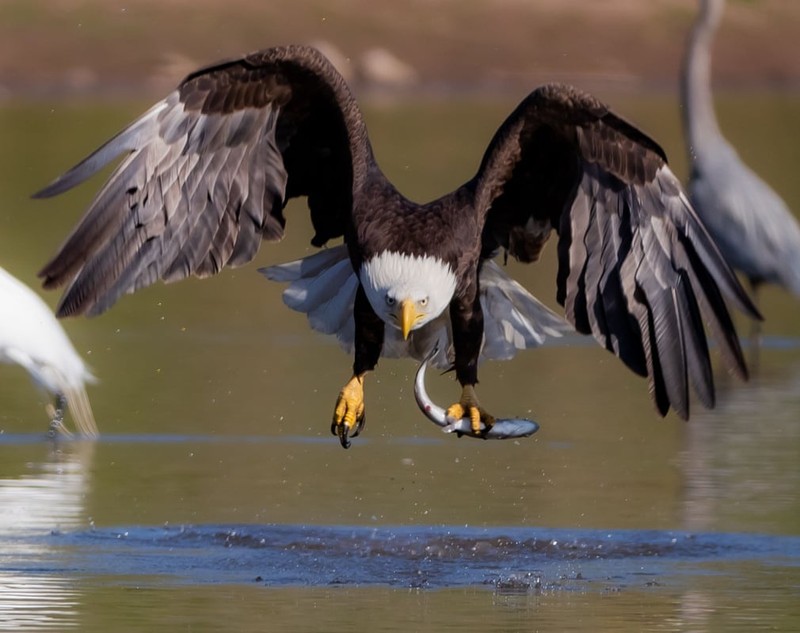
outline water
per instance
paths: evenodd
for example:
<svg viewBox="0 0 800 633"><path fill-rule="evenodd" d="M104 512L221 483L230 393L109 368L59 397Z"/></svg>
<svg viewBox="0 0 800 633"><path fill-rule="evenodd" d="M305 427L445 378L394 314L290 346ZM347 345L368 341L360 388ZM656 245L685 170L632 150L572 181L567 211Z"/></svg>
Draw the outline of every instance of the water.
<svg viewBox="0 0 800 633"><path fill-rule="evenodd" d="M330 443L302 439L270 440L250 437L110 436L95 444L68 441L55 451L32 435L7 436L1 454L25 460L11 466L16 475L0 479L0 503L5 510L0 523L0 630L137 630L172 622L193 630L213 630L236 617L236 630L257 630L267 616L288 631L328 625L338 630L359 630L364 618L385 623L378 630L464 628L477 631L481 622L509 630L592 630L605 620L633 630L647 620L659 624L657 630L713 629L754 630L765 624L792 631L799 620L797 602L800 537L747 531L718 532L691 530L563 528L490 521L508 503L500 487L521 491L538 487L511 474L480 482L485 492L466 496L464 487L424 479L416 455L426 468L453 443L403 439L366 447L383 465L380 479L359 485L358 473L343 473L341 485L326 481L330 468L321 460L345 452L327 450ZM319 458L319 469L280 480L254 466L259 452L284 465L308 450ZM715 489L732 506L740 500L726 481L731 464L712 462L706 471L705 494ZM776 492L768 502L743 498L741 511L759 515L797 500ZM471 515L468 497L482 506L482 522L451 524L416 517L435 510L456 520ZM412 516L355 516L355 508L378 510L381 496ZM450 490L441 502L420 508L427 488ZM698 516L695 495L688 494L683 505L689 522ZM395 464L384 459L389 445L411 456ZM638 480L621 491L627 498L647 495ZM202 454L217 467L190 466ZM614 508L626 505L605 495ZM732 512L727 524L736 526L736 514Z"/></svg>
<svg viewBox="0 0 800 633"><path fill-rule="evenodd" d="M479 392L486 407L499 415L527 415L543 425L535 436L516 441L483 442L446 435L419 414L412 398L414 363L385 360L366 384L368 427L346 452L327 429L336 395L349 374L351 361L330 341L309 332L303 317L281 306L280 286L265 282L255 268L305 255L311 232L300 204L290 211L287 242L263 249L255 263L212 279L151 288L123 300L99 319L68 320L64 325L101 380L89 393L103 437L98 443L45 441L44 398L16 368L0 366L0 630L104 631L173 630L482 631L797 630L800 626L800 424L800 324L797 301L772 288L763 297L766 337L758 373L745 385L718 371L719 407L711 413L695 409L690 423L655 417L643 382L587 339L575 339L483 367ZM28 195L111 134L145 106L25 105L0 108L5 143L0 150L0 249L3 265L29 283L72 226L100 181L51 202L30 201ZM426 200L467 180L510 103L438 103L371 107L368 120L379 160L402 191ZM800 99L732 96L722 104L722 128L795 209L800 209L800 184L795 175ZM670 99L605 96L664 143L679 174L684 170L676 109ZM554 307L553 247L541 265L511 269L541 299ZM429 375L429 392L442 405L458 394L451 378ZM755 115L760 132L740 124Z"/></svg>

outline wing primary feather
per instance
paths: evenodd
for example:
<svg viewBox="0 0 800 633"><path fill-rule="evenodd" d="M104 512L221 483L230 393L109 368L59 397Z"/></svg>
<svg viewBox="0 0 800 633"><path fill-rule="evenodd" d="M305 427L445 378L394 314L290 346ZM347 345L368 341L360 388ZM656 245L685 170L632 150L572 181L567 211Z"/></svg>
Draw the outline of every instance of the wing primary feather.
<svg viewBox="0 0 800 633"><path fill-rule="evenodd" d="M591 333L591 326L589 322L586 308L585 287L585 278L588 259L586 248L586 235L595 211L594 205L590 204L590 197L576 201L576 204L585 204L575 213L564 217L564 221L570 223L569 235L571 239L567 249L559 249L561 255L566 254L566 261L562 260L562 266L570 272L565 281L565 291L563 295L563 305L568 318L575 326L576 330L585 334Z"/></svg>
<svg viewBox="0 0 800 633"><path fill-rule="evenodd" d="M96 198L79 223L68 237L58 253L38 273L43 279L44 288L53 288L61 286L77 272L94 251L102 247L124 224L126 218L117 211L121 206L130 210L130 193L138 191L138 181L134 181L129 188L123 189L114 182L113 176ZM143 162L144 158L140 155L134 153L120 165L117 171L129 169L135 173L140 172L137 164Z"/></svg>
<svg viewBox="0 0 800 633"><path fill-rule="evenodd" d="M687 366L684 354L685 344L683 328L678 312L673 287L666 288L653 281L652 272L648 272L646 280L640 280L650 311L650 324L661 370L661 378L669 401L678 415L684 419L688 419L689 411Z"/></svg>
<svg viewBox="0 0 800 633"><path fill-rule="evenodd" d="M644 296L640 296L638 300L641 306L639 310L642 316L644 337L643 341L648 368L648 380L649 388L655 407L662 417L666 416L670 407L670 401L668 391L665 383L656 335L652 312ZM636 294L642 294L642 290L638 289Z"/></svg>
<svg viewBox="0 0 800 633"><path fill-rule="evenodd" d="M156 239L145 239L138 248L136 260L125 267L113 277L109 276L104 279L105 283L100 291L93 291L85 305L80 308L86 312L87 316L96 316L107 310L124 294L128 294L153 283L160 275L160 270L157 259L160 253L160 244Z"/></svg>
<svg viewBox="0 0 800 633"><path fill-rule="evenodd" d="M170 98L156 104L142 116L79 163L42 189L33 194L32 198L48 198L64 192L83 182L108 164L124 152L136 150L140 146L142 141L151 135L157 124L159 114L172 106Z"/></svg>
<svg viewBox="0 0 800 633"><path fill-rule="evenodd" d="M620 258L630 251L631 237L627 211L622 204L616 212L605 214L605 239L600 257L601 276L597 282L596 298L593 312L603 337L600 341L610 351L616 354L632 371L642 376L647 376L647 367L641 342L642 333L637 322L628 311L620 277Z"/></svg>
<svg viewBox="0 0 800 633"><path fill-rule="evenodd" d="M701 263L700 257L693 249L694 244L686 237L682 235L681 240L688 257L692 264L690 269L697 281L692 287L703 290L696 294L701 311L705 321L718 345L719 351L728 370L742 380L748 380L748 371L739 340L730 315L726 308L724 299L714 279L709 272Z"/></svg>
<svg viewBox="0 0 800 633"><path fill-rule="evenodd" d="M681 190L680 199L683 206L690 219L686 224L685 231L689 239L695 247L698 256L703 265L707 268L724 295L735 305L737 309L752 319L763 320L762 316L738 280L694 210L685 194Z"/></svg>
<svg viewBox="0 0 800 633"><path fill-rule="evenodd" d="M678 313L681 320L681 326L685 336L685 357L688 375L691 381L692 387L704 407L711 409L715 406L714 381L702 317L687 273L681 269L679 273L679 280L675 290L675 295L679 304Z"/></svg>

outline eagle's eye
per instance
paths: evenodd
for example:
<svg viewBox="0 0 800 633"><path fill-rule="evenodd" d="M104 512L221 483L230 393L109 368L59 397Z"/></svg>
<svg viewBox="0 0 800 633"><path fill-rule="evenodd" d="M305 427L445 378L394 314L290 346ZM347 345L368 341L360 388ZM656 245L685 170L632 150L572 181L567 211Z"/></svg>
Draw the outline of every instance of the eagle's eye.
<svg viewBox="0 0 800 633"><path fill-rule="evenodd" d="M387 295L386 294L385 300L387 305L390 307L394 306L395 302L395 298L391 296Z"/></svg>
<svg viewBox="0 0 800 633"><path fill-rule="evenodd" d="M418 303L421 307L425 307L426 306L428 302L428 298L426 296L418 301Z"/></svg>

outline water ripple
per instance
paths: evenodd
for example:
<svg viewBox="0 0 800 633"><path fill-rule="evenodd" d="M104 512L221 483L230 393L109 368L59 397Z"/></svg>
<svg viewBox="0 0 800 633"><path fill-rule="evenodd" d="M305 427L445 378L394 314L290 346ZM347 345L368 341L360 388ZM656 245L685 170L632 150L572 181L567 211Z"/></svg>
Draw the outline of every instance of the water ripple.
<svg viewBox="0 0 800 633"><path fill-rule="evenodd" d="M49 545L51 573L73 572L129 580L132 575L145 582L148 577L158 577L157 583L224 583L259 582L272 586L379 585L435 588L492 584L503 590L558 588L579 584L584 591L594 583L641 584L655 577L662 583L683 573L717 573L721 566L747 563L781 567L800 567L800 538L745 534L699 534L651 531L585 531L517 528L421 527L364 527L281 525L204 526L107 528L68 533L56 533L43 537ZM35 564L48 566L40 558ZM80 559L79 569L71 566Z"/></svg>

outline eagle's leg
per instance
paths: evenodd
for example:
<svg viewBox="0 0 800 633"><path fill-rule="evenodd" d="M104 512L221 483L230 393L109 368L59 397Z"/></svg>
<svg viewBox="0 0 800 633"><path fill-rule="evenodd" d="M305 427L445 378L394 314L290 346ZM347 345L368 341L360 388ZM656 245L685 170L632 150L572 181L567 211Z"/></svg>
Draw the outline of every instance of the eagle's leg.
<svg viewBox="0 0 800 633"><path fill-rule="evenodd" d="M753 373L758 373L760 366L760 353L762 332L761 321L753 319L750 323L749 342L748 340L750 350L749 359L749 367ZM749 279L752 300L757 309L760 309L759 300L759 290L761 286L761 281L756 279Z"/></svg>
<svg viewBox="0 0 800 633"><path fill-rule="evenodd" d="M466 416L470 418L472 431L477 435L485 435L495 422L495 418L480 406L474 387L478 382L477 368L483 336L483 316L479 298L477 279L477 273L468 290L462 293L457 293L450 305L450 314L455 355L455 370L457 379L463 388L460 400L447 409L447 416L454 419L460 419Z"/></svg>
<svg viewBox="0 0 800 633"><path fill-rule="evenodd" d="M464 417L468 416L470 418L471 428L474 434L484 434L495 424L495 418L481 407L475 393L474 385L467 384L463 386L460 401L450 406L447 410L447 418L455 420L459 420Z"/></svg>
<svg viewBox="0 0 800 633"><path fill-rule="evenodd" d="M349 438L357 436L363 428L365 421L364 390L363 386L365 374L355 374L341 390L336 403L331 428L331 432L339 437L341 443L344 448L349 448L350 444Z"/></svg>
<svg viewBox="0 0 800 633"><path fill-rule="evenodd" d="M341 390L335 407L330 431L339 438L341 445L345 448L349 448L350 444L349 438L356 437L365 425L364 380L366 372L374 369L380 356L383 343L384 331L384 323L374 312L360 285L356 295L354 309L355 331L355 345L353 375Z"/></svg>

